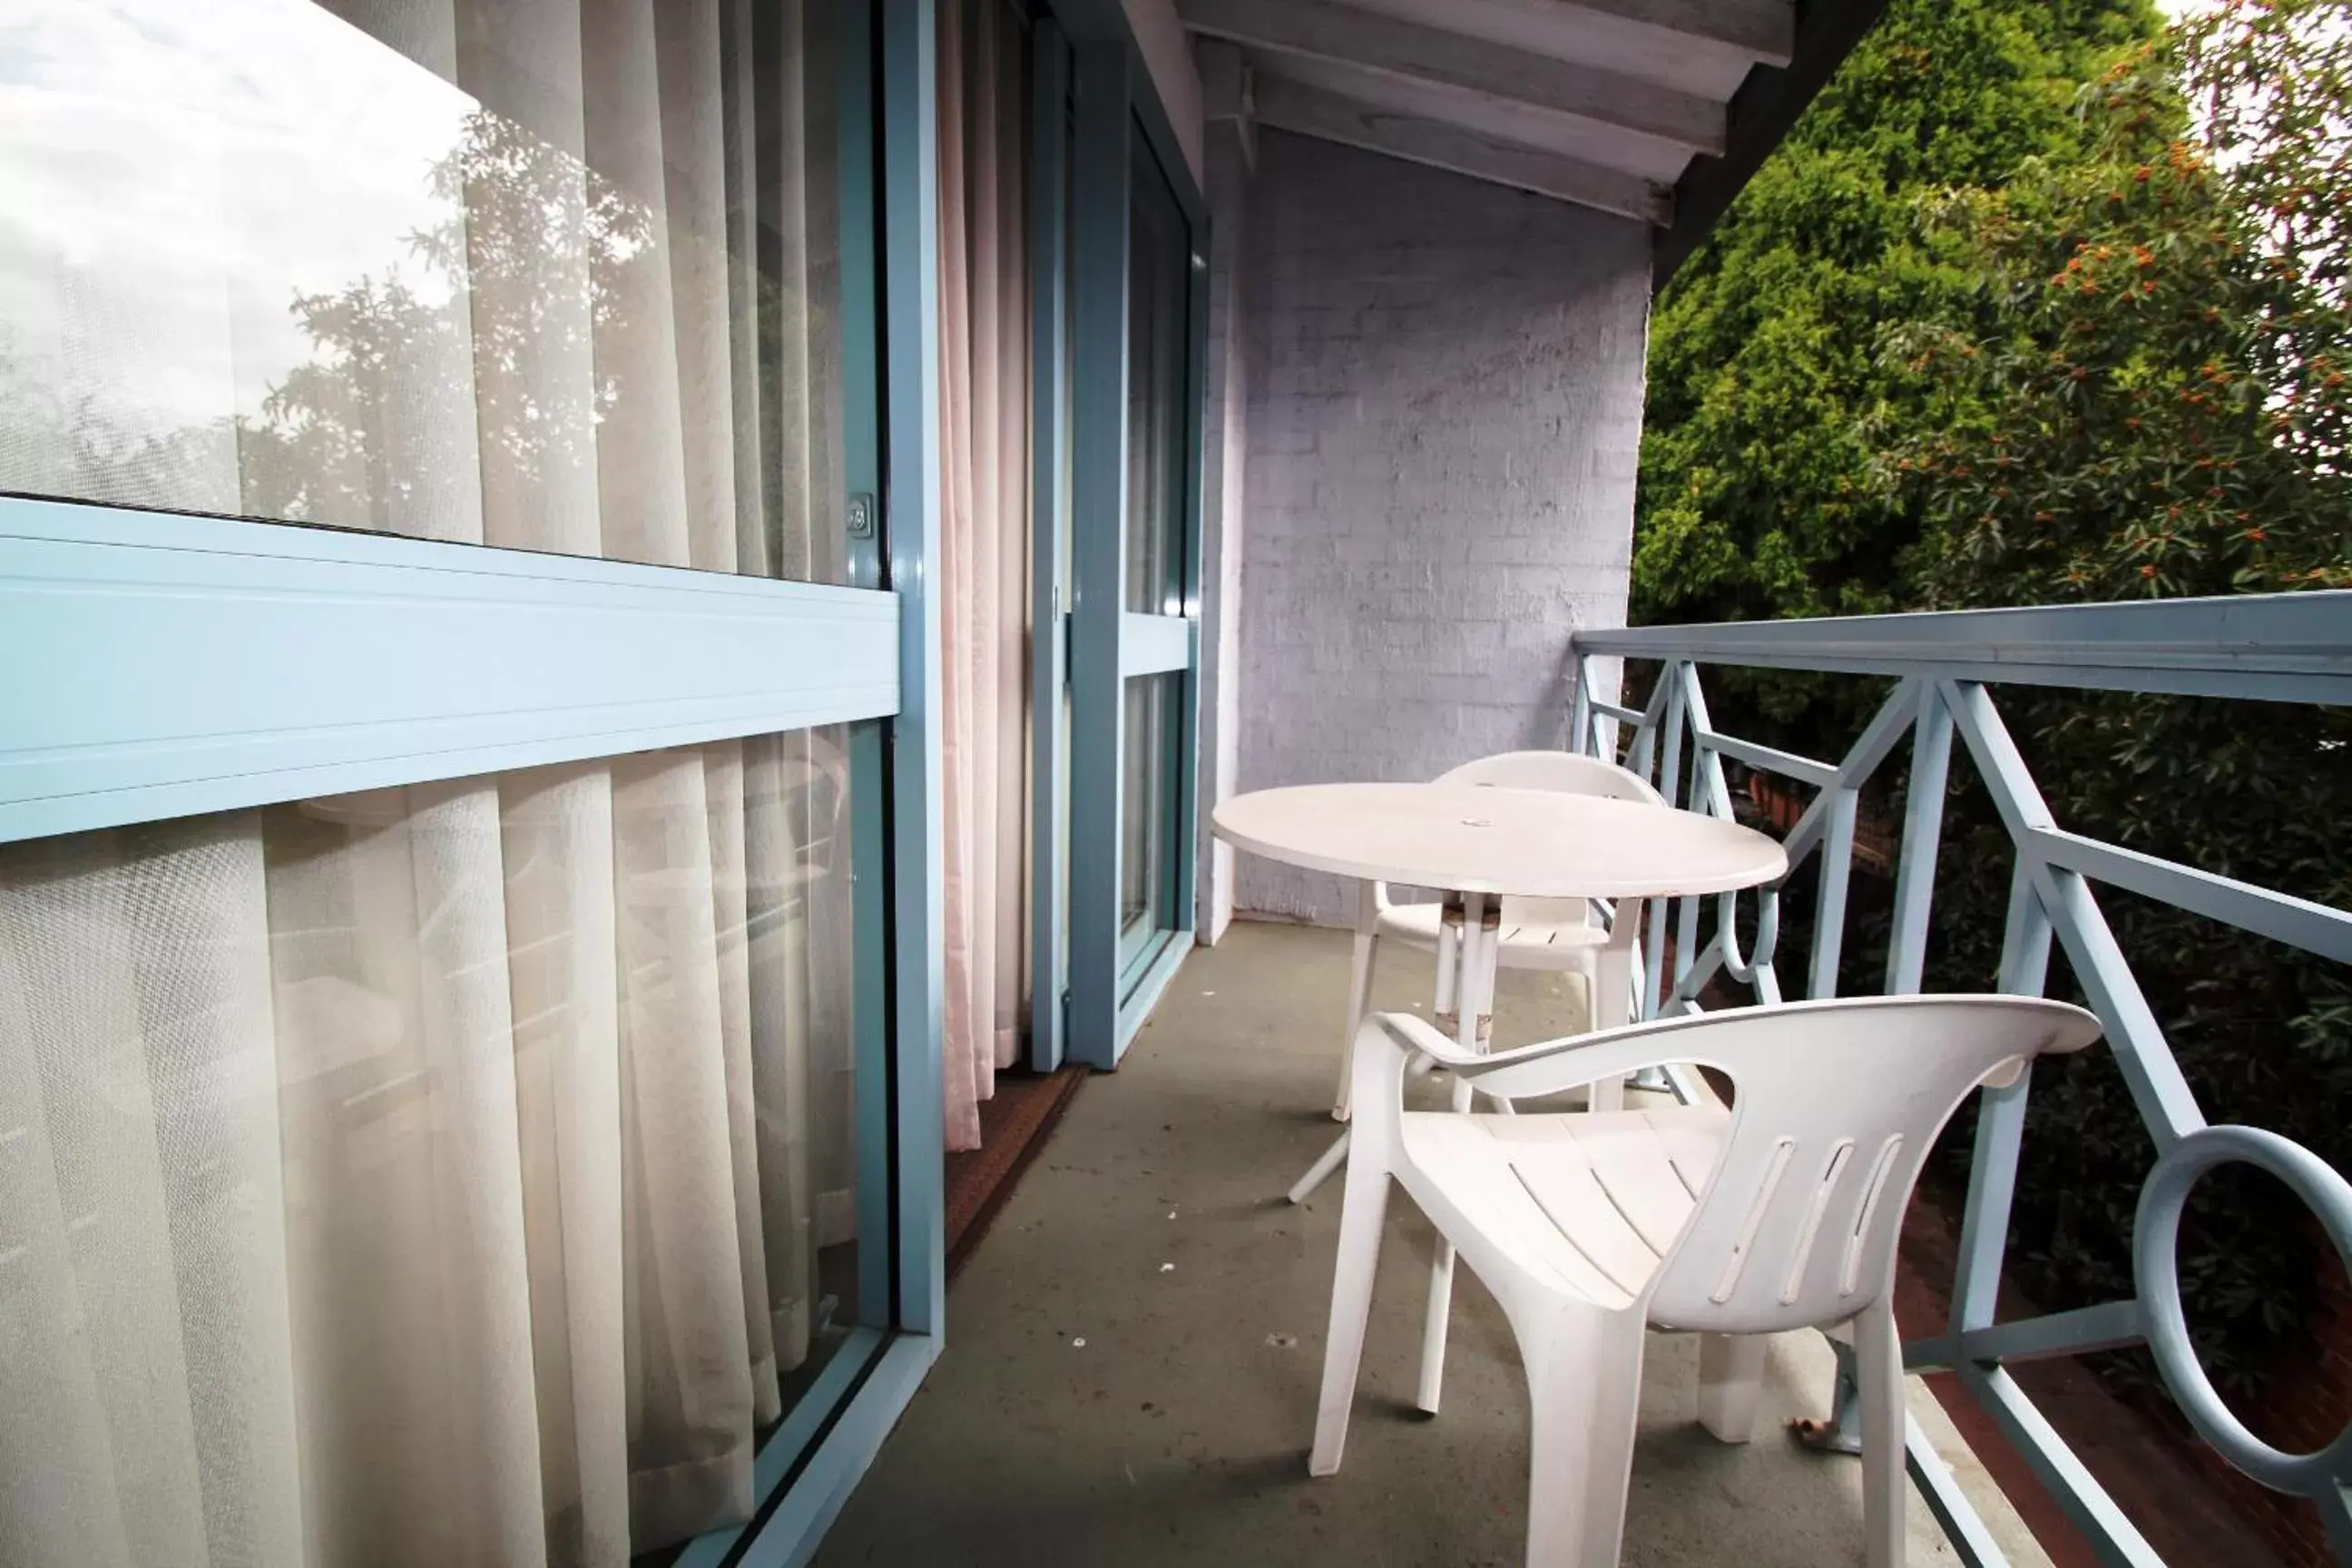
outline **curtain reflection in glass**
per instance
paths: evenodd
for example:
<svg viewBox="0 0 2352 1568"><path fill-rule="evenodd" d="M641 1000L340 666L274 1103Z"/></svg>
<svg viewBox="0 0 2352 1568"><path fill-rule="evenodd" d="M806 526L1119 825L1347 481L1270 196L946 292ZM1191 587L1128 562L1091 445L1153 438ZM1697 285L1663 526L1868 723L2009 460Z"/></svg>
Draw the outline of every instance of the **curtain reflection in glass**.
<svg viewBox="0 0 2352 1568"><path fill-rule="evenodd" d="M825 971L814 933L847 869L841 735L828 731L659 754L613 788L619 763L551 768L0 847L0 1485L11 1561L92 1563L619 1562L747 1512L752 1443L803 1367L838 1342L853 1262L845 974ZM738 792L685 787L724 776L747 750L755 760Z"/></svg>
<svg viewBox="0 0 2352 1568"><path fill-rule="evenodd" d="M839 739L803 733L354 796L0 850L0 1516L34 1562L615 1563L747 1513L754 1431L781 1414L793 1373L829 1342L819 1255L850 1235L848 896ZM824 7L749 0L34 0L0 19L0 489L131 505L253 515L473 543L830 581L842 572L838 213Z"/></svg>

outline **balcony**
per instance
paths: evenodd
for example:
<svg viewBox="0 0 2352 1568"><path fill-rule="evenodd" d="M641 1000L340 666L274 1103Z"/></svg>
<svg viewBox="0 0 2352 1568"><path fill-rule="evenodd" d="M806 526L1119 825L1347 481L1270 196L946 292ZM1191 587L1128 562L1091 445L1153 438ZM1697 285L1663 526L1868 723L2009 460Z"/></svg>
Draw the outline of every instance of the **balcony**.
<svg viewBox="0 0 2352 1568"><path fill-rule="evenodd" d="M1347 1464L1336 1478L1312 1481L1305 1469L1340 1199L1337 1182L1294 1208L1280 1194L1331 1139L1328 1099L1349 944L1341 932L1251 921L1190 963L1118 1074L1089 1082L950 1291L955 1342L828 1538L818 1564L1518 1563L1525 1526L1527 1397L1507 1328L1484 1289L1457 1290L1445 1411L1433 1421L1411 1408L1431 1230L1407 1205L1394 1204ZM1855 1466L1810 1455L1777 1435L1736 1450L1695 1428L1696 1341L1680 1336L1653 1340L1625 1562L1685 1565L1843 1563L1861 1540ZM1818 1335L1779 1342L1769 1373L1766 1423L1823 1413L1834 1357ZM1934 1397L1915 1392L1914 1410L1952 1456L2012 1563L2047 1562L1954 1436ZM1569 1026L1579 1009L1540 976L1507 975L1497 1023L1513 1044ZM1427 1009L1429 977L1421 961L1389 964L1376 999L1382 1007ZM1953 1562L1924 1502L1912 1510L1914 1563Z"/></svg>
<svg viewBox="0 0 2352 1568"><path fill-rule="evenodd" d="M1624 632L1656 302L1888 5L1885 0L41 0L12 29L0 198L0 1563L565 1563L1517 1561L1527 1505L1524 1394L1492 1305L1466 1286L1449 1411L1426 1425L1402 1400L1426 1230L1402 1210L1349 1471L1303 1474L1338 1197L1281 1195L1328 1142L1347 887L1213 842L1210 814L1237 789L1406 778L1531 745L1622 758L1689 810L1771 825L1795 868L1764 890L1646 910L1628 999L1638 1016L1969 983L2084 995L2109 1041L2064 1084L2098 1089L2152 1170L2145 1212L2103 1210L2110 1289L2032 1303L2031 1213L2053 1202L2038 1084L1964 1115L1903 1275L1919 1562L2352 1563L2347 1148L2273 1066L2344 1047L2352 931L2326 813L2273 787L2248 821L2294 823L2335 894L2250 885L2050 810L2024 706L2072 691L2233 705L2285 746L2352 699L2352 606L2340 595ZM1822 1451L1693 1438L1688 1345L1661 1341L1635 1483L1631 1562L1815 1562L1853 1555L1857 1497L1838 1352L1803 1334L1772 1347L1771 1415L1818 1420ZM2316 1315L2240 1291L2238 1324L2315 1322L2250 1436L2204 1384L2174 1298L2232 1225L2268 1262L2310 1254ZM2135 947L2126 901L2283 954L2323 1004L2201 1016L2277 1051L2217 1098L2168 1000L2201 973ZM1076 1105L988 1237L950 1245L961 1161L1020 1161L993 1119L1040 1083ZM1740 707L1759 668L1843 681L1852 731L1814 747ZM1591 999L1528 985L1507 992L1506 1041L1579 1029ZM2081 1363L2152 1345L2135 1405ZM1412 963L1390 964L1385 1003L1433 1005ZM1708 1082L1669 1068L1639 1091L1696 1099ZM2266 1119L2315 1151L2210 1121Z"/></svg>
<svg viewBox="0 0 2352 1568"><path fill-rule="evenodd" d="M2168 1238L2194 1173L2220 1162L2256 1161L2293 1185L2342 1248L2352 1243L2352 1189L2324 1163L2269 1132L2210 1126L2101 905L2117 893L2183 908L2231 930L2340 961L2352 955L2352 915L2076 834L2053 819L2002 717L2002 699L2024 689L2120 691L2315 705L2352 698L2352 602L2321 595L1583 634L1560 715L1579 750L1626 759L1686 808L1729 817L1740 773L1787 782L1807 805L1782 829L1792 869L1761 895L1654 906L1634 984L1647 1016L1836 993L1858 828L1884 799L1873 780L1904 768L1883 989L1916 991L1939 954L1935 871L1949 784L1972 765L2013 848L2000 983L2014 992L2076 985L2107 1031L2095 1071L2120 1075L2147 1126L2152 1170L2134 1247L2142 1287L2132 1299L2021 1319L1996 1310L2030 1084L1981 1095L1946 1134L1969 1154L1958 1215L1915 1204L1898 1296L1909 1364L1914 1563L2285 1562L2232 1514L2252 1505L2221 1478L2231 1466L2315 1509L2343 1551L2340 1475L2270 1454L2214 1396L2182 1333ZM1320 1482L1305 1473L1339 1205L1336 1184L1293 1208L1280 1192L1329 1141L1327 1103L1349 957L1341 932L1248 921L1189 963L1116 1076L1090 1083L950 1293L958 1343L890 1440L817 1559L822 1563L1517 1562L1525 1517L1526 1398L1508 1331L1482 1290L1459 1300L1445 1411L1431 1421L1411 1408L1428 1228L1409 1205L1394 1205L1347 1468ZM1775 1436L1726 1448L1696 1429L1694 1342L1652 1336L1625 1561L1696 1565L1847 1562L1860 1550L1857 1466ZM1702 675L1727 667L1814 670L1894 683L1843 759L1811 760L1742 740L1709 709ZM2143 1342L2208 1453L2117 1405L2068 1359ZM1837 1415L1848 1398L1833 1346L1810 1332L1774 1342L1766 1420ZM1521 1044L1578 1026L1580 982L1506 973L1497 1044ZM1427 1009L1429 977L1412 959L1382 967L1376 1006ZM1785 940L1780 899L1809 885L1810 943ZM1649 675L1643 706L1614 701L1619 659ZM1706 1095L1706 1084L1670 1072L1649 1093Z"/></svg>

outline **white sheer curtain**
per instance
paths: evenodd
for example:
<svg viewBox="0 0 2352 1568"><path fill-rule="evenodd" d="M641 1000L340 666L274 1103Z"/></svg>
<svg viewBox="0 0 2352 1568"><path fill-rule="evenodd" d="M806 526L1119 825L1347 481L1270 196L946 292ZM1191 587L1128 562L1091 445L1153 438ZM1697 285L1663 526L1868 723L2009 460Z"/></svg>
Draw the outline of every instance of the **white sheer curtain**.
<svg viewBox="0 0 2352 1568"><path fill-rule="evenodd" d="M838 738L803 732L0 847L0 1563L614 1563L749 1513L753 1439L823 1331L818 1249L849 1237L847 872ZM11 16L0 136L0 488L722 571L830 579L839 573L838 322L824 301L832 195L798 4L636 0L53 0Z"/></svg>
<svg viewBox="0 0 2352 1568"><path fill-rule="evenodd" d="M1029 292L1026 268L1026 37L1008 0L943 0L939 24L943 469L944 812L946 914L945 1100L949 1149L971 1150L982 1142L978 1105L992 1094L995 1071L1018 1058L1023 1018L1027 853L1027 656L1029 623Z"/></svg>

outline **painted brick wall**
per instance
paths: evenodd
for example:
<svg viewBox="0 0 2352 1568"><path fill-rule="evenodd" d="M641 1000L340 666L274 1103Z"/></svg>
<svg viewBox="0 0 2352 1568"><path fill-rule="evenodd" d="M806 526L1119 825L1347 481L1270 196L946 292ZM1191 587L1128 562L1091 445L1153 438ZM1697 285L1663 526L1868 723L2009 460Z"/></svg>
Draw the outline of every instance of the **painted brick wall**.
<svg viewBox="0 0 2352 1568"><path fill-rule="evenodd" d="M1243 790L1304 782L1422 778L1484 753L1563 743L1568 638L1575 628L1622 626L1643 391L1650 240L1640 224L1318 141L1263 130L1244 241L1250 371L1239 645L1244 692L1236 782ZM1246 912L1339 922L1349 910L1338 880L1242 856L1235 868L1235 907Z"/></svg>

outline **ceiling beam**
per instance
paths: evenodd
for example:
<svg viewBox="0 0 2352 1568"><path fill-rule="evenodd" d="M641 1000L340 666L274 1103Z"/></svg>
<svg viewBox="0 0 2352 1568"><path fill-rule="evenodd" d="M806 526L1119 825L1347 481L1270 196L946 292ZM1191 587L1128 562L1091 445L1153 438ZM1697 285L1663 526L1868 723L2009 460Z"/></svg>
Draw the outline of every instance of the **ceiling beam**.
<svg viewBox="0 0 2352 1568"><path fill-rule="evenodd" d="M1664 226L1672 222L1671 193L1639 176L1495 138L1421 116L1391 112L1282 78L1260 73L1255 86L1256 117L1260 124L1444 169L1476 179L1507 185Z"/></svg>
<svg viewBox="0 0 2352 1568"><path fill-rule="evenodd" d="M1194 62L1202 82L1202 98L1204 126L1213 131L1229 125L1247 169L1254 171L1257 155L1252 73L1240 47L1228 41L1204 37L1194 44Z"/></svg>
<svg viewBox="0 0 2352 1568"><path fill-rule="evenodd" d="M1786 66L1793 57L1797 26L1793 0L1520 0L1523 8L1569 16L1580 14L1637 24L1737 50L1765 65Z"/></svg>
<svg viewBox="0 0 2352 1568"><path fill-rule="evenodd" d="M1179 12L1184 25L1193 32L1244 44L1256 49L1334 61L1387 77L1427 83L1657 139L1694 153L1721 156L1726 145L1726 106L1705 98L1494 42L1319 0L1180 0Z"/></svg>

